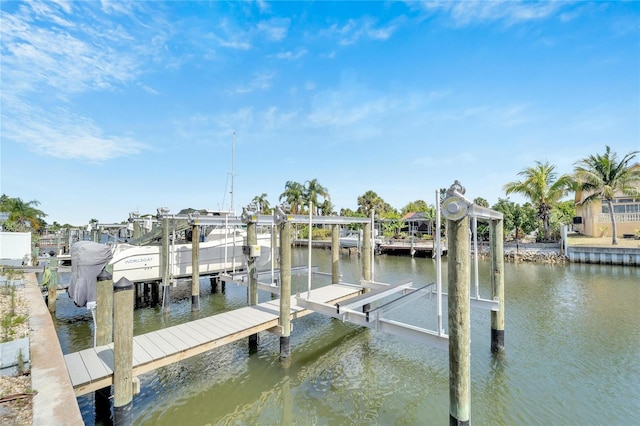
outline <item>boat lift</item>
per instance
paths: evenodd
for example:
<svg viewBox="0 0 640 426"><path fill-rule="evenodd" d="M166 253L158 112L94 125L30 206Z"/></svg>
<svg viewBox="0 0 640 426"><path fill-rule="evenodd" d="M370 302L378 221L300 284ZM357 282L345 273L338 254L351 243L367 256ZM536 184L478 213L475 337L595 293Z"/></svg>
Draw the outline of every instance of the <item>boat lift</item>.
<svg viewBox="0 0 640 426"><path fill-rule="evenodd" d="M442 269L440 232L436 232L436 282L415 288L411 282L392 284L361 280L360 287L364 290L362 295L332 305L311 300L309 296L311 287L310 282L306 298L298 294L296 297L298 305L344 321L392 334L411 338L443 350L449 350L448 336L444 330L442 320L442 302L448 295L442 291ZM499 311L501 307L497 296L494 300L481 298L479 290L477 236L477 219L489 220L502 219L502 213L476 205L468 200L459 192L454 192L447 203L446 199L442 206L447 209L445 217L451 220L451 213L470 216L473 226L473 244L475 249L473 256L475 294L470 297L471 307L495 311ZM434 293L437 298L438 329L434 331L386 318L384 315L424 296L432 297ZM365 309L369 304L398 293L402 294L397 298L372 309ZM440 223L441 208L439 191L436 191L436 222ZM309 224L313 220L309 217ZM364 289L370 289L366 293Z"/></svg>

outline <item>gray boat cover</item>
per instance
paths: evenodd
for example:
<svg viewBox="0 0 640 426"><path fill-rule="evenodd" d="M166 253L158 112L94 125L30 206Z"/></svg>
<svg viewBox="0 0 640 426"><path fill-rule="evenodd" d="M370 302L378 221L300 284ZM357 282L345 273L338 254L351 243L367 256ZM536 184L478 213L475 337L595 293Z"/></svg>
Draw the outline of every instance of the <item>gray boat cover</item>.
<svg viewBox="0 0 640 426"><path fill-rule="evenodd" d="M86 306L87 302L96 302L96 285L97 277L112 258L111 248L106 245L97 243L90 241L79 241L71 245L70 249L72 270L71 281L67 291L69 295L74 301L76 305L81 307Z"/></svg>

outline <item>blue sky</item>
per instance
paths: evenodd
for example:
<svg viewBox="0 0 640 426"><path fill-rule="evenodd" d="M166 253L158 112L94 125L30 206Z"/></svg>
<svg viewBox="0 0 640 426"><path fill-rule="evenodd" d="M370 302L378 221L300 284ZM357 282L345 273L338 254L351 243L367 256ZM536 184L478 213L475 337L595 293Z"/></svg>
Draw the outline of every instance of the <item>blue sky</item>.
<svg viewBox="0 0 640 426"><path fill-rule="evenodd" d="M466 188L468 198L483 197L492 204L505 197L503 184L518 179L517 173L541 160L555 164L559 173L570 173L576 160L604 151L606 144L620 155L640 149L640 2L471 2L227 2L5 1L1 2L1 191L8 196L39 201L47 221L83 225L94 217L104 224L125 220L130 212L155 213L158 207L229 209L233 136L236 132L234 203L236 210L264 192L274 206L287 181L317 180L328 189L336 209L357 207L357 197L371 189L397 209L418 198L434 204L434 190L450 186L457 178Z"/></svg>

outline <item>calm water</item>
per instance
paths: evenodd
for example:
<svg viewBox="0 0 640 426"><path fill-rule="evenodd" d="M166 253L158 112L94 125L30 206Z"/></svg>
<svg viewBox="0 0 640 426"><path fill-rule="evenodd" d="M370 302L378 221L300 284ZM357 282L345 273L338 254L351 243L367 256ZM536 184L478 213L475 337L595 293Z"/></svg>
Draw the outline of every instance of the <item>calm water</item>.
<svg viewBox="0 0 640 426"><path fill-rule="evenodd" d="M403 425L448 424L448 353L408 340L364 329L316 314L294 321L291 364L287 369L278 363L279 339L268 333L261 334L259 350L251 355L244 340L141 376L142 392L133 399L135 425L287 424L308 425ZM490 312L472 309L471 378L472 382L471 421L476 424L556 424L611 425L632 423L640 417L640 268L572 264L567 266L505 263L506 304L505 354L499 357L490 353ZM77 308L63 295L58 303L58 334L65 354L92 346L92 320L85 308ZM410 278L418 285L435 281L435 263L432 259L382 256L375 258L375 280L393 283ZM134 333L139 334L191 320L189 287L182 297L173 289L175 300L169 315L152 308L135 311ZM201 317L244 306L247 289L227 284L226 294L211 295L207 278L201 281ZM389 317L436 330L436 302L422 299ZM344 255L340 258L343 281L358 282L360 275L359 257ZM92 395L79 398L85 424L95 424ZM313 250L313 262L321 271L330 272L330 251ZM481 295L488 298L488 263L480 262ZM307 264L307 250L295 249L293 266ZM294 291L306 290L306 276L294 278ZM327 278L316 278L313 286L328 284ZM267 301L271 295L261 293L260 301ZM442 270L446 286L446 261Z"/></svg>

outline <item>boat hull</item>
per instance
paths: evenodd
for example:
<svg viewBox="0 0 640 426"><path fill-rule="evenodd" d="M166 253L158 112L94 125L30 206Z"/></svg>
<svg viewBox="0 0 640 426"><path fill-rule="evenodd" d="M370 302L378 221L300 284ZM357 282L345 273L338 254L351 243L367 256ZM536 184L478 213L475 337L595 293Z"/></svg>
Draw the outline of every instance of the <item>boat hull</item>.
<svg viewBox="0 0 640 426"><path fill-rule="evenodd" d="M118 248L110 263L114 269L112 273L114 282L124 277L133 282L150 282L162 280L161 255L162 246L158 245L149 245L145 246L126 246ZM243 254L243 245L241 240L235 242L215 241L204 241L199 244L199 274L204 275L213 275L225 272L245 269L247 264L247 256ZM176 244L171 247L169 255L169 277L174 278L192 277L193 273L192 256L192 243L183 244ZM261 247L258 263L258 267L267 265L271 258L270 251L270 238L261 238L258 242Z"/></svg>

